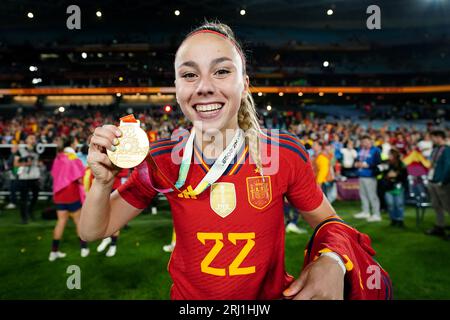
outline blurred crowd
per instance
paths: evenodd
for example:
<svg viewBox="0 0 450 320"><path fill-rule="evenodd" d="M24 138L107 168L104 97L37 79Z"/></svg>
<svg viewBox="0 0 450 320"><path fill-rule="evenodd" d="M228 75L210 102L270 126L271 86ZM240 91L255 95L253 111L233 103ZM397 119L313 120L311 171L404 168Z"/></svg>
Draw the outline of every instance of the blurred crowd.
<svg viewBox="0 0 450 320"><path fill-rule="evenodd" d="M98 111L92 112L87 111L74 115L66 115L62 113L54 114L43 113L23 116L16 116L11 119L0 119L0 140L1 144L17 144L24 143L28 135L32 134L36 136L37 143L49 144L54 142L57 137L77 137L81 144L87 143L89 137L93 132L95 128L107 123L111 123L118 124L120 117L124 115L117 112L102 112ZM171 132L176 128L185 123L184 118L166 114L154 114L150 112L140 112L137 117L146 131L152 131L157 128L158 138L163 138L170 137Z"/></svg>
<svg viewBox="0 0 450 320"><path fill-rule="evenodd" d="M261 126L268 128L285 130L300 138L309 154L316 174L317 182L331 202L338 199L337 187L339 182L358 179L362 211L354 217L373 222L381 221L381 211L387 211L393 225L403 227L405 197L410 193L409 177L421 177L419 183L426 186L434 208L438 213L436 226L430 233L440 235L445 228L444 212L450 210L445 194L450 194L450 165L449 128L434 129L431 124L424 130L415 129L414 126L392 128L387 125L377 128L366 126L350 121L328 121L300 112L286 112L281 116L275 116L270 113L263 113L260 119ZM23 190L19 188L25 198L25 193L45 188L51 189L51 178L44 178L51 168L52 159L40 159L35 147L39 143L50 144L62 137L75 137L78 142L77 155L86 166L87 148L89 137L97 126L107 123L118 123L118 119L123 115L116 112L104 113L98 111L86 112L76 116L70 116L62 114L36 114L32 116L17 116L9 120L0 119L0 144L12 145L8 156L3 155L3 166L5 181L17 179L35 179L34 183ZM167 113L148 110L135 113L148 135L150 141L169 137L175 129L189 126L188 121L178 112ZM18 172L18 161L29 161L31 167L36 166L36 171L28 177ZM27 152L21 151L17 144L27 144ZM15 196L10 199L10 207L15 206ZM23 208L23 218L26 220L28 208ZM431 185L437 183L435 191ZM436 169L440 170L438 178Z"/></svg>

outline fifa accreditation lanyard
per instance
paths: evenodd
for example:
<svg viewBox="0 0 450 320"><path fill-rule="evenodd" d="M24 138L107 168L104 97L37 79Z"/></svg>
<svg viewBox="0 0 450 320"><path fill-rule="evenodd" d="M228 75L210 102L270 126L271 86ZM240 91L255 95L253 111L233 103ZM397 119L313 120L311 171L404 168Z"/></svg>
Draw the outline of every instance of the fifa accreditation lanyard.
<svg viewBox="0 0 450 320"><path fill-rule="evenodd" d="M234 157L243 145L244 141L243 131L239 128L238 128L231 142L216 160L213 166L197 186L197 187L189 193L196 196L200 194L221 177L231 162ZM180 188L185 184L186 178L190 168L193 151L195 132L193 128L186 144L179 172L179 176L175 186L176 188Z"/></svg>

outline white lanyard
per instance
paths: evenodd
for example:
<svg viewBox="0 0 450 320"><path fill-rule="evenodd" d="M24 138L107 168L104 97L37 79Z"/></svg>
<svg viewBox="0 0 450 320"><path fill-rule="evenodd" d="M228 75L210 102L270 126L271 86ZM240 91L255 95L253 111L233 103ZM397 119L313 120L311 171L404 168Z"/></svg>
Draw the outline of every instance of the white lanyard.
<svg viewBox="0 0 450 320"><path fill-rule="evenodd" d="M242 129L238 128L231 142L216 160L213 166L197 186L190 194L195 196L200 194L221 177L237 153L241 148L244 142L244 138ZM179 176L177 181L175 187L179 189L184 185L190 168L193 151L193 147L195 135L195 130L193 128L186 144L183 155L182 161L179 172Z"/></svg>

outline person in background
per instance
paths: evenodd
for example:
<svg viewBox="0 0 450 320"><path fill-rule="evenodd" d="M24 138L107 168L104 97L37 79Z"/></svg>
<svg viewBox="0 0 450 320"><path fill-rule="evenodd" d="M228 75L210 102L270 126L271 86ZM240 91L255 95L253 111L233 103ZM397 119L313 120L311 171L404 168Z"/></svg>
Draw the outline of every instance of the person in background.
<svg viewBox="0 0 450 320"><path fill-rule="evenodd" d="M18 151L14 158L14 167L17 167L18 182L17 183L21 198L20 205L20 211L22 220L22 224L27 224L29 218L34 221L35 219L33 211L38 198L40 173L39 162L39 155L35 150L36 142L36 138L34 134L29 134L26 139L26 147L19 147ZM30 199L30 191L32 195Z"/></svg>
<svg viewBox="0 0 450 320"><path fill-rule="evenodd" d="M396 136L395 142L393 146L395 148L403 155L405 155L407 152L407 142L403 134L402 133L398 133Z"/></svg>
<svg viewBox="0 0 450 320"><path fill-rule="evenodd" d="M322 190L325 195L326 193L326 187L325 183L328 181L327 179L329 175L330 161L328 156L324 152L322 144L318 141L315 141L312 146L314 152L314 156L313 165L317 183Z"/></svg>
<svg viewBox="0 0 450 320"><path fill-rule="evenodd" d="M150 124L148 124L148 129L147 133L150 144L151 143L156 141L158 137L158 131L153 129L153 126Z"/></svg>
<svg viewBox="0 0 450 320"><path fill-rule="evenodd" d="M308 142L310 141L304 143L305 150L306 150L310 158L313 158L314 156L314 150L312 148L312 142Z"/></svg>
<svg viewBox="0 0 450 320"><path fill-rule="evenodd" d="M84 175L85 169L82 163L78 158L74 149L78 144L77 138L72 137L67 138L58 138L57 141L58 154L53 163L51 173L53 180L53 197L57 210L57 222L53 231L53 235L52 248L49 257L49 261L54 261L59 258L63 258L67 255L59 250L59 244L69 217L72 217L76 227L77 234L79 237L79 227L80 211L85 194L82 185L82 179ZM81 257L86 257L90 254L87 246L87 242L80 239Z"/></svg>
<svg viewBox="0 0 450 320"><path fill-rule="evenodd" d="M358 156L357 152L354 147L354 144L352 140L348 140L344 143L344 147L341 151L342 155L342 175L348 178L357 176L357 173L354 167L355 161L356 160Z"/></svg>
<svg viewBox="0 0 450 320"><path fill-rule="evenodd" d="M433 142L429 133L427 131L424 135L423 139L418 142L417 146L420 151L425 158L429 160L431 157L431 156L433 149Z"/></svg>
<svg viewBox="0 0 450 320"><path fill-rule="evenodd" d="M435 226L431 229L426 231L426 235L432 235L441 236L446 239L450 239L445 230L445 212L450 213L450 147L446 143L446 133L442 130L436 130L431 133L431 137L434 147L431 157L431 168L429 172L429 179L428 188L433 208L436 213L436 219Z"/></svg>
<svg viewBox="0 0 450 320"><path fill-rule="evenodd" d="M382 220L380 212L380 202L377 193L377 185L376 174L377 176L376 168L381 161L380 156L380 152L378 148L373 146L371 136L366 135L361 138L361 147L358 152L358 159L354 166L358 169L359 181L360 186L359 191L362 204L362 212L355 215L354 217L358 219L367 219L368 222L377 222ZM370 206L372 209L372 216L370 213Z"/></svg>
<svg viewBox="0 0 450 320"><path fill-rule="evenodd" d="M87 158L89 146L85 143L81 146L81 147L79 151L77 153L78 158L82 161L84 167L86 168L87 166Z"/></svg>
<svg viewBox="0 0 450 320"><path fill-rule="evenodd" d="M21 156L17 153L19 148L18 144L13 144L11 147L11 153L7 161L9 178L10 184L10 189L9 187L10 194L9 201L8 205L6 205L5 209L15 209L17 205L17 194L16 196L18 181L18 169L19 168L14 165L14 160L16 156Z"/></svg>
<svg viewBox="0 0 450 320"><path fill-rule="evenodd" d="M382 174L382 181L384 182L385 194L385 199L391 220L391 226L404 227L404 192L407 179L407 171L401 159L401 155L396 149L391 149L387 163L380 165Z"/></svg>
<svg viewBox="0 0 450 320"><path fill-rule="evenodd" d="M285 197L284 206L284 211L286 226L286 232L288 233L290 232L298 234L303 234L307 232L305 229L298 227L299 212L296 208L290 205L286 198Z"/></svg>
<svg viewBox="0 0 450 320"><path fill-rule="evenodd" d="M164 245L162 249L163 249L164 252L172 253L175 248L176 242L176 236L175 229L173 229L172 232L172 239L170 243L171 244Z"/></svg>
<svg viewBox="0 0 450 320"><path fill-rule="evenodd" d="M332 147L333 145L334 153L334 157L336 161L341 161L343 156L341 150L342 152L343 145L338 134L334 134L333 136L333 140L331 143Z"/></svg>
<svg viewBox="0 0 450 320"><path fill-rule="evenodd" d="M326 178L326 181L324 185L325 189L325 193L330 203L333 203L337 198L336 174L335 170L335 166L337 162L337 158L336 160L335 155L334 145L330 144L324 146L324 154L328 157L329 161L328 168L328 174Z"/></svg>
<svg viewBox="0 0 450 320"><path fill-rule="evenodd" d="M387 160L389 157L389 153L392 148L391 142L391 138L389 134L387 133L386 133L380 146L381 146L381 160Z"/></svg>

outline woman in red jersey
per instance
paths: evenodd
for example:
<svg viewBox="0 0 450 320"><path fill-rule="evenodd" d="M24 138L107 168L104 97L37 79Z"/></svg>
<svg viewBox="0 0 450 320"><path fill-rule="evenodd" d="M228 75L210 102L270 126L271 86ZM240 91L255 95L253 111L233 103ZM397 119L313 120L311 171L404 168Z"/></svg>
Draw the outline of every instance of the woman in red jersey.
<svg viewBox="0 0 450 320"><path fill-rule="evenodd" d="M291 134L260 129L253 99L250 92L244 52L228 26L218 23L206 23L187 35L177 50L174 63L176 98L184 114L193 124L191 131L178 133L171 138L151 143L148 159L136 168L126 183L110 195L114 178L119 170L114 167L105 153L106 149L114 151L121 133L114 125L105 125L96 129L91 140L88 161L96 178L82 208L81 223L81 236L89 241L111 235L146 208L159 191L164 192L171 206L177 242L169 264L169 272L173 280L171 299L386 299L390 297L390 281L388 275L370 256L374 254L368 238L340 220L316 183L308 155L297 138ZM284 263L284 235L283 200L285 196L301 212L302 216L315 231L307 247L303 269L298 280L286 273ZM370 265L375 271L365 272Z"/></svg>
<svg viewBox="0 0 450 320"><path fill-rule="evenodd" d="M85 195L82 185L82 180L85 170L81 161L77 156L75 151L78 141L75 137L68 137L66 138L59 138L57 141L58 154L53 163L51 173L53 180L53 197L57 212L57 222L54 228L53 234L52 249L49 256L49 261L54 261L59 258L63 258L67 255L59 250L59 244L69 217L72 217L76 227L77 234L79 234L79 228L80 210L82 206L82 201ZM82 257L86 257L90 254L86 241L80 239L80 253Z"/></svg>

